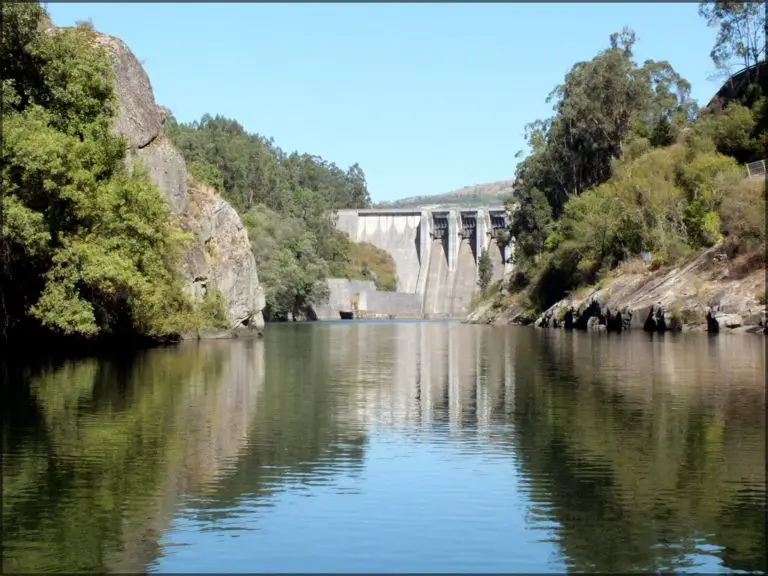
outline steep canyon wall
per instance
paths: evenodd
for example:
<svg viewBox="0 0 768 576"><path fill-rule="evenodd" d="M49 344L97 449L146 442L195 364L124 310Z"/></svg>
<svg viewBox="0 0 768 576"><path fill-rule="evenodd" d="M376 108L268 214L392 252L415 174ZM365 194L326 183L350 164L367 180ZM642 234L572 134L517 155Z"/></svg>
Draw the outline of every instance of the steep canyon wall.
<svg viewBox="0 0 768 576"><path fill-rule="evenodd" d="M118 109L113 129L124 136L128 142L127 165L132 170L138 162L147 170L150 178L165 196L185 231L190 232L194 240L183 261L182 270L188 292L196 298L202 298L206 291L215 287L224 296L226 316L232 328L245 324L260 331L263 326L262 311L265 303L248 237L240 218L232 206L213 190L189 179L185 162L181 154L164 135L163 127L168 115L168 111L157 105L149 78L139 61L126 45L119 38L97 33L96 42L108 50L113 62Z"/></svg>

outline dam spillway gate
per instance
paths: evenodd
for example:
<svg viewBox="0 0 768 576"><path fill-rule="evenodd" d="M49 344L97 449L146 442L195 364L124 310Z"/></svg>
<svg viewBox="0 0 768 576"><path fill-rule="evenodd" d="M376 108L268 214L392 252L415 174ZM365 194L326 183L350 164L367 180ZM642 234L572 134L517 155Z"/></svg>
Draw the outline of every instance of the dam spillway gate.
<svg viewBox="0 0 768 576"><path fill-rule="evenodd" d="M489 210L489 217L491 225L490 236L497 239L506 228L506 212L501 210Z"/></svg>
<svg viewBox="0 0 768 576"><path fill-rule="evenodd" d="M435 239L446 239L448 235L448 231L449 225L447 212L436 212L432 214L432 231L431 236Z"/></svg>
<svg viewBox="0 0 768 576"><path fill-rule="evenodd" d="M468 244L476 265L478 264L478 257L479 259L477 238L478 230L478 222L477 224L478 215L477 211L469 212L463 211L460 216L461 220L460 233L461 239Z"/></svg>
<svg viewBox="0 0 768 576"><path fill-rule="evenodd" d="M350 287L339 292L336 304L326 306L340 308L350 297L346 292L360 293L360 302L366 302L370 313L400 317L464 317L472 296L477 290L478 266L479 254L487 249L493 264L493 281L498 280L511 270L506 230L507 214L503 207L490 208L390 209L340 210L337 214L336 228L347 234L352 241L370 243L384 250L392 256L396 267L397 293L362 294L376 288ZM338 313L329 312L326 317L338 317ZM405 307L406 299L409 303L406 316Z"/></svg>

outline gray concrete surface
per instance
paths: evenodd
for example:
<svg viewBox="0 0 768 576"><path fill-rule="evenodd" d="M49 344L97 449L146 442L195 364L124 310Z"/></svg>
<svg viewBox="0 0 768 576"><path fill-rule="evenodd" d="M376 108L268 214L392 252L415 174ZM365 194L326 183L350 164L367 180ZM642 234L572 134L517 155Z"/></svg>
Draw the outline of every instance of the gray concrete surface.
<svg viewBox="0 0 768 576"><path fill-rule="evenodd" d="M462 318L466 313L472 296L477 290L477 265L481 249L488 248L493 264L493 280L497 280L510 271L509 248L500 249L496 239L498 233L506 224L506 212L502 207L430 210L396 209L342 210L337 213L336 227L356 242L368 242L388 252L395 260L397 279L397 292L383 296L370 286L354 288L344 279L330 279L331 297L328 304L317 307L318 319L339 318L338 311L351 306L351 298L354 293L361 295L367 313L374 315L393 314L397 317L412 317L415 302L419 302L421 317L443 317Z"/></svg>

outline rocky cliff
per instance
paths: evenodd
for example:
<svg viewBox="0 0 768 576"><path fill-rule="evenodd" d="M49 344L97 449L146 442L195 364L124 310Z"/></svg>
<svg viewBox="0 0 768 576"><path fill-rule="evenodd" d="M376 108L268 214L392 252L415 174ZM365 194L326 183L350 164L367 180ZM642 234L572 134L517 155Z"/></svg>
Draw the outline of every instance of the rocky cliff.
<svg viewBox="0 0 768 576"><path fill-rule="evenodd" d="M260 330L263 326L264 295L259 283L255 261L244 226L235 210L214 191L189 179L184 159L163 134L163 125L168 115L165 109L156 104L149 78L142 66L127 46L120 39L98 33L97 42L108 50L113 60L115 72L115 87L119 107L113 128L126 137L129 147L127 161L131 170L137 161L144 166L152 180L164 194L180 220L182 227L192 234L194 241L184 260L183 269L187 290L197 298L201 298L206 290L216 287L224 296L226 315L233 329L243 325Z"/></svg>
<svg viewBox="0 0 768 576"><path fill-rule="evenodd" d="M537 318L530 317L511 299L505 303L502 298L480 305L468 317L468 322L503 324L507 323L534 324L538 327L602 331L643 330L649 332L680 331L739 332L764 333L766 322L766 272L762 253L730 258L724 246L719 245L702 252L683 265L671 269L651 271L643 262L634 261L619 268L598 287L582 290L557 303Z"/></svg>

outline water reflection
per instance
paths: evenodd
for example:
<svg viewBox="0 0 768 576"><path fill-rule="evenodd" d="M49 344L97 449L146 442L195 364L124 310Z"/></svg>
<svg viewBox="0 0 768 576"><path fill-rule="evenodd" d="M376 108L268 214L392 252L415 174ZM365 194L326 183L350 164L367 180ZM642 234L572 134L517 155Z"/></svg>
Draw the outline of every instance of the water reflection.
<svg viewBox="0 0 768 576"><path fill-rule="evenodd" d="M6 365L6 385L18 391L9 414L18 409L23 415L3 420L3 568L9 572L80 571L141 572L158 553L158 537L167 527L179 496L186 491L205 488L226 475L244 444L263 381L263 342L252 342L247 345L214 344L157 350L112 360L88 359L30 368Z"/></svg>
<svg viewBox="0 0 768 576"><path fill-rule="evenodd" d="M561 546L563 567L580 571L713 570L717 568L758 571L765 568L765 344L760 338L712 338L702 335L649 337L643 334L620 337L444 324L401 324L322 327L317 335L333 343L330 359L355 393L350 395L367 427L390 427L431 432L410 435L412 441L435 442L435 433L444 441L468 441L470 451L506 450L517 462L532 506L528 518L545 532L556 525L554 540Z"/></svg>
<svg viewBox="0 0 768 576"><path fill-rule="evenodd" d="M4 430L5 468L3 526L7 570L194 571L579 571L765 571L765 341L749 337L610 335L434 323L338 323L272 326L263 341L216 342L151 352L125 362L85 361L12 374L29 395L13 399L15 417Z"/></svg>

